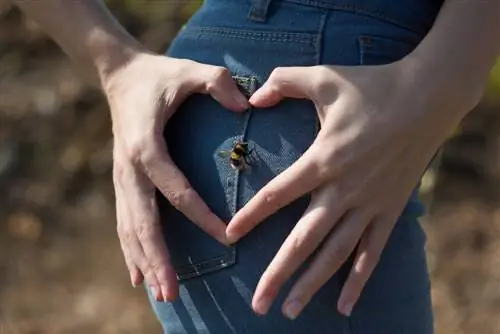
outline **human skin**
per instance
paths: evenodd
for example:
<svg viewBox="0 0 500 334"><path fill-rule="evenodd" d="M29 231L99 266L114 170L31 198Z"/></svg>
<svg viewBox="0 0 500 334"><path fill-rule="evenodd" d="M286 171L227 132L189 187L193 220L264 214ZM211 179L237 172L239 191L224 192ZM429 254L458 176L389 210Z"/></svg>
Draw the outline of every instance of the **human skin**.
<svg viewBox="0 0 500 334"><path fill-rule="evenodd" d="M155 194L156 187L180 211L209 234L222 243L227 243L225 236L226 224L212 213L170 158L163 136L163 128L181 102L192 93L207 93L227 108L238 113L248 108L248 101L238 89L229 72L224 68L196 63L188 60L174 59L152 53L141 45L122 28L100 1L94 0L71 1L67 0L15 0L17 4L46 30L73 60L83 67L85 73L95 73L93 77L103 90L109 102L113 126L114 146L113 175L116 199L117 230L125 260L134 286L142 283L144 278L158 301L170 301L175 299L178 293L178 282L169 258L168 248L162 236Z"/></svg>
<svg viewBox="0 0 500 334"><path fill-rule="evenodd" d="M499 53L500 35L500 1L469 1L449 0L444 5L432 29L416 49L402 60L388 65L355 67L325 66L275 69L268 80L250 99L251 104L260 108L273 106L285 97L310 99L315 104L322 127L314 143L297 162L262 188L232 219L227 229L228 240L235 242L271 214L306 193L311 193L312 198L309 206L262 276L253 298L253 307L256 312L265 314L283 285L307 258L324 242L324 246L291 290L282 307L284 314L292 319L296 317L320 288L326 283L355 250L356 256L351 272L343 287L337 306L341 313L349 315L379 259L392 230L412 191L438 148L470 110L479 102L490 71Z"/></svg>
<svg viewBox="0 0 500 334"><path fill-rule="evenodd" d="M226 69L157 55L143 47L122 28L98 0L67 1L63 0L12 0L44 28L76 63L94 72L110 104L114 138L114 180L117 203L118 233L133 285L146 281L153 290L157 300L171 301L178 295L178 285L162 235L154 194L155 187L159 188L171 203L195 223L224 244L236 242L265 218L305 193L313 193L310 205L261 278L253 299L253 308L257 313L265 314L284 283L323 240L327 242L292 289L283 306L284 315L294 319L318 290L335 272L352 252L359 241L355 263L338 302L339 312L349 315L366 282L376 265L386 242L412 190L436 150L460 121L479 101L490 70L499 52L500 0L471 1L451 0L446 1L431 31L414 51L402 60L388 65L347 67L335 66L320 66L297 68L277 68L266 83L250 98L250 104L259 107L272 106L285 97L310 99L315 103L322 128L312 146L298 161L268 184L236 214L227 227L211 212L170 159L162 135L163 127L180 103L191 93L208 93L228 109L241 113L248 103L238 90Z"/></svg>

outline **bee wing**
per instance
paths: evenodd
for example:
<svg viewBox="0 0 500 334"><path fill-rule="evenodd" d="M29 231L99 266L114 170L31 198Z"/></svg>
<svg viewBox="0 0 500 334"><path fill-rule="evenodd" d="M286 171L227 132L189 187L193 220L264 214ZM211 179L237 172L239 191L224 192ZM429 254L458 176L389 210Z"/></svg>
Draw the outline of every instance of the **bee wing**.
<svg viewBox="0 0 500 334"><path fill-rule="evenodd" d="M231 152L232 151L225 150L224 151L220 151L218 152L218 156L225 158L230 156Z"/></svg>

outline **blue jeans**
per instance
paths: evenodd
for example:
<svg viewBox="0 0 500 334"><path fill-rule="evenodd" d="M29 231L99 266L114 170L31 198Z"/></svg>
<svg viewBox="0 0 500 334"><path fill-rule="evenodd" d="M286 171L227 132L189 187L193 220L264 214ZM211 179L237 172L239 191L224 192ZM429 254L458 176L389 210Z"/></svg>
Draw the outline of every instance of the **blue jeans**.
<svg viewBox="0 0 500 334"><path fill-rule="evenodd" d="M417 220L424 210L414 192L394 229L377 267L369 281L351 317L343 317L335 310L340 291L352 265L352 259L348 260L319 292L296 320L290 321L281 315L280 306L297 275L285 286L268 314L262 318L253 313L250 306L252 294L263 272L306 208L309 198L303 197L269 218L233 247L221 246L158 196L165 237L181 284L179 297L174 303L159 303L149 298L165 332L169 334L204 333L219 334L242 333L423 334L433 334L433 320L430 296L430 286L424 250L425 236ZM354 65L375 65L389 63L400 59L413 50L429 30L442 3L437 0L296 0L207 0L174 40L168 52L171 57L184 58L228 68L243 91L249 96L266 80L274 68L282 66L309 66L321 64ZM226 222L264 185L298 159L313 141L319 129L316 112L311 101L287 99L268 110L253 109L243 114L231 113L208 96L194 94L180 108L165 130L165 136L173 159L214 212ZM227 158L221 157L217 152L231 149L234 143L245 139L254 150L254 162L248 171L233 170Z"/></svg>

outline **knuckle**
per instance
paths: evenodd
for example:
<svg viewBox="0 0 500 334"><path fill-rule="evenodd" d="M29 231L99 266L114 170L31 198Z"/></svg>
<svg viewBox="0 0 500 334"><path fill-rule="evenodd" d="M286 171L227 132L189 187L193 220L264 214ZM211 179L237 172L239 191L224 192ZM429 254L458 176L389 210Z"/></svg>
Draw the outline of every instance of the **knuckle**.
<svg viewBox="0 0 500 334"><path fill-rule="evenodd" d="M156 261L150 261L149 267L150 267L153 272L157 273L163 271L165 267L165 263L162 262L158 260L154 260Z"/></svg>
<svg viewBox="0 0 500 334"><path fill-rule="evenodd" d="M315 68L315 79L316 77L315 84L315 88L319 89L323 89L328 88L331 86L330 81L331 75L331 71L323 66L320 66Z"/></svg>
<svg viewBox="0 0 500 334"><path fill-rule="evenodd" d="M156 277L161 281L167 281L168 277L167 273L169 269L169 262L165 259L158 259L155 261L151 261L150 263L150 267L151 267L153 272L155 272Z"/></svg>
<svg viewBox="0 0 500 334"><path fill-rule="evenodd" d="M146 163L150 161L152 157L151 150L152 144L154 141L153 131L144 131L141 135L128 141L126 145L126 155L131 162L136 163Z"/></svg>
<svg viewBox="0 0 500 334"><path fill-rule="evenodd" d="M152 261L151 259L149 262L149 266L152 271L158 271L156 270L161 269L161 266L160 261L159 263L156 259Z"/></svg>
<svg viewBox="0 0 500 334"><path fill-rule="evenodd" d="M137 140L130 141L127 143L126 148L126 154L129 159L133 161L139 160L142 151L145 144L142 140L136 139Z"/></svg>
<svg viewBox="0 0 500 334"><path fill-rule="evenodd" d="M128 230L124 229L120 229L122 230L118 232L120 238L125 244L129 244L132 242L133 238L133 233L132 233Z"/></svg>
<svg viewBox="0 0 500 334"><path fill-rule="evenodd" d="M319 181L324 182L330 180L333 176L332 164L330 160L325 152L321 153L317 152L312 158L311 156L310 164L311 170L313 175L316 175Z"/></svg>
<svg viewBox="0 0 500 334"><path fill-rule="evenodd" d="M338 242L333 245L331 249L330 255L328 258L328 262L334 263L343 262L345 258L349 256L350 252L350 248L347 243L343 242Z"/></svg>
<svg viewBox="0 0 500 334"><path fill-rule="evenodd" d="M188 205L189 199L194 191L191 187L187 187L183 189L175 191L170 191L166 193L166 197L169 202L170 202L172 206L180 211Z"/></svg>
<svg viewBox="0 0 500 334"><path fill-rule="evenodd" d="M311 83L311 91L314 95L318 103L323 105L327 105L333 103L337 99L338 95L338 88L336 84L332 79L332 73L330 69L323 67L319 66L314 69L314 79Z"/></svg>
<svg viewBox="0 0 500 334"><path fill-rule="evenodd" d="M262 195L263 200L263 204L267 207L272 210L276 210L280 208L280 197L277 191L270 189L264 189Z"/></svg>
<svg viewBox="0 0 500 334"><path fill-rule="evenodd" d="M271 73L269 79L272 83L274 81L278 81L285 75L286 71L286 68L284 67L276 67Z"/></svg>
<svg viewBox="0 0 500 334"><path fill-rule="evenodd" d="M145 265L141 268L144 278L145 276L150 284L154 284L156 283L155 274L153 268L148 264L149 265Z"/></svg>
<svg viewBox="0 0 500 334"><path fill-rule="evenodd" d="M219 80L224 79L229 75L229 71L228 69L224 67L219 66L214 68L214 81L218 81Z"/></svg>
<svg viewBox="0 0 500 334"><path fill-rule="evenodd" d="M299 233L291 239L290 253L293 254L300 254L308 249L311 243L310 240L311 238L305 233Z"/></svg>
<svg viewBox="0 0 500 334"><path fill-rule="evenodd" d="M166 195L166 197L167 199L174 208L179 209L183 206L183 202L182 197L180 193L176 191L169 191Z"/></svg>
<svg viewBox="0 0 500 334"><path fill-rule="evenodd" d="M146 241L151 239L154 235L155 236L158 231L157 225L150 222L141 222L134 227L135 233L138 239L142 241Z"/></svg>
<svg viewBox="0 0 500 334"><path fill-rule="evenodd" d="M224 81L229 75L229 70L223 67L214 67L212 77L208 81L206 85L206 88L208 92L210 92L214 90L217 86L221 85Z"/></svg>

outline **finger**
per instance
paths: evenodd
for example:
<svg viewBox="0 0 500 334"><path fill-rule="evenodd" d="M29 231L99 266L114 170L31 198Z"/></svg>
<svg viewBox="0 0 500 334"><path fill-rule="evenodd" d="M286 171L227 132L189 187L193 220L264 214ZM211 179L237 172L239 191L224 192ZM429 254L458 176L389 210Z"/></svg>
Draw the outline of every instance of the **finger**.
<svg viewBox="0 0 500 334"><path fill-rule="evenodd" d="M161 288L160 283L155 274L151 269L145 256L141 245L137 237L137 232L134 226L134 218L133 211L127 197L120 195L125 193L129 194L134 192L125 192L123 188L119 185L116 185L117 190L116 191L121 202L120 206L123 208L122 213L122 218L123 226L118 229L118 233L124 254L134 265L138 267L150 289L154 298L158 301L164 300L164 296Z"/></svg>
<svg viewBox="0 0 500 334"><path fill-rule="evenodd" d="M226 233L228 239L232 244L249 232L266 218L305 194L309 193L320 185L323 180L320 174L318 165L313 158L311 147L306 153L287 169L272 180L266 185L242 208L238 211L227 226Z"/></svg>
<svg viewBox="0 0 500 334"><path fill-rule="evenodd" d="M292 231L262 276L256 289L253 300L253 309L260 314L266 314L283 285L314 251L328 234L344 212L339 198L334 198L328 193L323 193L317 196L314 196L308 208L303 216Z"/></svg>
<svg viewBox="0 0 500 334"><path fill-rule="evenodd" d="M147 270L152 272L158 280L164 301L172 301L176 298L178 291L178 283L175 271L170 262L170 256L163 235L154 191L154 187L147 185L149 182L144 175L137 175L133 180L136 186L137 191L129 194L130 202L134 204L133 211L134 226L145 257L147 261Z"/></svg>
<svg viewBox="0 0 500 334"><path fill-rule="evenodd" d="M223 244L228 244L225 233L226 225L215 215L192 187L181 171L175 165L167 153L167 149L164 141L156 141L147 147L150 152L150 156L143 159L143 166L148 176L154 184L174 207L185 215L191 221L217 240Z"/></svg>
<svg viewBox="0 0 500 334"><path fill-rule="evenodd" d="M132 258L128 248L124 242L124 238L119 238L120 243L125 262L129 272L132 285L135 287L139 285L143 282L144 278L142 274L139 269L132 260ZM120 235L123 228L124 223L124 216L126 208L123 207L123 202L117 192L115 190L116 196L116 207L117 225L118 235Z"/></svg>
<svg viewBox="0 0 500 334"><path fill-rule="evenodd" d="M383 250L391 233L391 229L385 220L376 219L368 227L363 236L359 245L355 261L348 278L343 287L338 303L339 312L349 317L351 312L368 280L378 263Z"/></svg>
<svg viewBox="0 0 500 334"><path fill-rule="evenodd" d="M284 315L291 319L295 319L315 294L338 270L346 261L354 249L367 225L369 218L357 211L351 211L334 230L309 267L294 285L284 303L282 308Z"/></svg>
<svg viewBox="0 0 500 334"><path fill-rule="evenodd" d="M144 281L150 289L152 294L156 301L165 301L165 296L161 284L157 277L155 273L150 266L146 258L141 245L137 237L134 232L126 232L127 237L125 237L126 243L124 248L127 249L131 259L137 266L141 272L144 277Z"/></svg>
<svg viewBox="0 0 500 334"><path fill-rule="evenodd" d="M263 108L272 106L276 104L286 97L295 98L306 98L314 100L315 88L317 80L315 73L319 69L315 67L279 67L274 70L267 81L250 98L250 104L254 106Z"/></svg>
<svg viewBox="0 0 500 334"><path fill-rule="evenodd" d="M190 83L189 87L190 93L194 92L206 94L209 94L223 106L233 111L243 111L249 108L249 103L247 97L239 90L237 85L231 76L230 72L226 68L193 62L194 69L191 69L188 74L191 77L186 81Z"/></svg>

